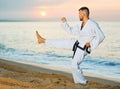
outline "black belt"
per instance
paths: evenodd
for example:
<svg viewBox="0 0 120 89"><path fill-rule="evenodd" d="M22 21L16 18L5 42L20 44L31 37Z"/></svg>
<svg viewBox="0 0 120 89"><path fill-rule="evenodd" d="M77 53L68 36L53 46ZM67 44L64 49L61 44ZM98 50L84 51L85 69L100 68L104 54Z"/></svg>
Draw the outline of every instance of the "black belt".
<svg viewBox="0 0 120 89"><path fill-rule="evenodd" d="M90 47L86 47L86 44L83 48L79 46L79 42L77 40L73 46L72 52L73 51L74 51L72 59L73 57L74 59L74 56L76 52L77 48L82 49L80 50L86 51L89 55L90 53L91 52L87 49Z"/></svg>

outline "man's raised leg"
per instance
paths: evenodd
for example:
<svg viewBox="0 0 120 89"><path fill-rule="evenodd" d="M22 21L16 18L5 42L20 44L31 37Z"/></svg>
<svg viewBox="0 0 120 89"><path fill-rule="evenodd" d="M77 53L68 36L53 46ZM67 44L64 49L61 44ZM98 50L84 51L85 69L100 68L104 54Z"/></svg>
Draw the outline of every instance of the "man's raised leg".
<svg viewBox="0 0 120 89"><path fill-rule="evenodd" d="M36 32L36 36L39 44L44 43L45 43L46 46L56 48L63 49L67 49L72 50L73 46L75 42L75 39L46 39L40 36L37 30Z"/></svg>

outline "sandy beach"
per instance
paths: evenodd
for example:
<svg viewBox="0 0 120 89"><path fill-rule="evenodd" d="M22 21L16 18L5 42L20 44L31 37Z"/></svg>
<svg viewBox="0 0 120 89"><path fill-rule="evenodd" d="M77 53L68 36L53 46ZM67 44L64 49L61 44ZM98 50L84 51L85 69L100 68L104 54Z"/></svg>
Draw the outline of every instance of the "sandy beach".
<svg viewBox="0 0 120 89"><path fill-rule="evenodd" d="M60 71L54 70L49 69L36 66L30 65L19 63L14 62L1 59L0 60L0 89L120 89L120 82L116 80L116 81L109 80L90 76L86 76L88 80L88 84L83 86L83 85L78 84L74 84L71 73L67 72Z"/></svg>

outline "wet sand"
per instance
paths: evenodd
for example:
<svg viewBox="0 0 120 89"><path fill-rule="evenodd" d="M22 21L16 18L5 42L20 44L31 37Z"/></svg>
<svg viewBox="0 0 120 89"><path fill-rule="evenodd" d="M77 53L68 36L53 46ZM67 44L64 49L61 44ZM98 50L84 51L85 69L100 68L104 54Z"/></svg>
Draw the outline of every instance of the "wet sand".
<svg viewBox="0 0 120 89"><path fill-rule="evenodd" d="M45 68L35 66L31 65L23 64L9 61L1 59L0 60L0 89L120 89L120 82L116 81L115 81L104 79L88 76L86 76L88 80L88 84L83 86L83 85L78 84L74 84L71 73L60 71L53 70Z"/></svg>

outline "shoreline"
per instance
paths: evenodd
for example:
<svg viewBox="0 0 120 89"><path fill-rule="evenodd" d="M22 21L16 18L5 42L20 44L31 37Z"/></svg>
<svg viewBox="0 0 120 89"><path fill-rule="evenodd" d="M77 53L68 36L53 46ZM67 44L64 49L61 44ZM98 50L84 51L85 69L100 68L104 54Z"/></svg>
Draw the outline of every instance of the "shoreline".
<svg viewBox="0 0 120 89"><path fill-rule="evenodd" d="M58 68L49 66L45 66L40 64L30 63L19 62L17 61L18 62L14 61L10 61L3 58L0 58L0 62L9 64L15 66L20 67L26 69L31 72L38 72L42 73L55 74L67 76L67 77L72 78L72 75L70 70L68 69L62 68ZM112 78L104 76L94 74L90 73L84 73L84 76L89 80L87 81L92 81L100 83L104 83L112 86L120 86L120 80L116 80L116 78Z"/></svg>

